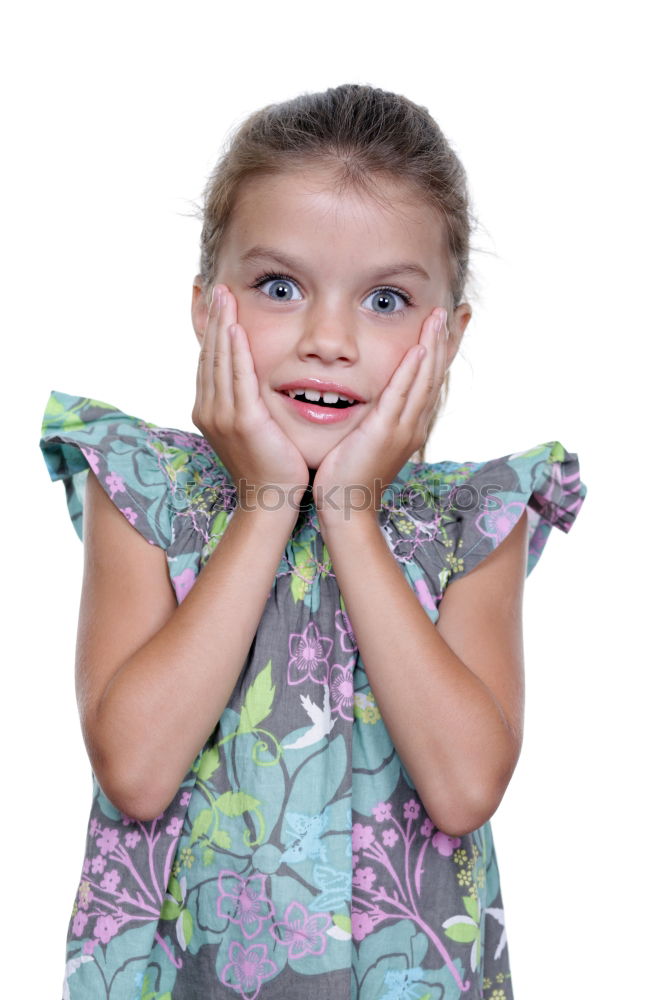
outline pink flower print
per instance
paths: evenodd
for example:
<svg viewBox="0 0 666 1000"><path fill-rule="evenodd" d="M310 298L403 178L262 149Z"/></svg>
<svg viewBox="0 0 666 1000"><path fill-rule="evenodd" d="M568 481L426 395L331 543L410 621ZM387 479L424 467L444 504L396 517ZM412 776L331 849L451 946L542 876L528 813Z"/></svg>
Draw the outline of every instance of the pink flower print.
<svg viewBox="0 0 666 1000"><path fill-rule="evenodd" d="M421 834L426 838L430 837L434 829L434 825L430 819L426 818L423 823L420 830Z"/></svg>
<svg viewBox="0 0 666 1000"><path fill-rule="evenodd" d="M367 912L356 911L352 909L351 921L352 927L352 935L354 940L360 942L373 931L373 923Z"/></svg>
<svg viewBox="0 0 666 1000"><path fill-rule="evenodd" d="M88 955L92 954L98 942L94 940L89 940L85 942L83 946L83 950L84 954Z"/></svg>
<svg viewBox="0 0 666 1000"><path fill-rule="evenodd" d="M346 613L340 609L335 613L336 628L340 633L340 644L342 649L346 652L355 652L358 647L349 617Z"/></svg>
<svg viewBox="0 0 666 1000"><path fill-rule="evenodd" d="M101 828L97 820L94 817L89 824L89 833L91 837L94 837Z"/></svg>
<svg viewBox="0 0 666 1000"><path fill-rule="evenodd" d="M475 525L482 534L495 540L496 544L503 540L517 522L525 509L525 505L516 500L507 504L503 504L499 507L490 511L482 511L476 519ZM500 502L496 495L493 500Z"/></svg>
<svg viewBox="0 0 666 1000"><path fill-rule="evenodd" d="M73 921L73 931L76 936L81 936L88 920L88 914L85 913L79 910L76 914Z"/></svg>
<svg viewBox="0 0 666 1000"><path fill-rule="evenodd" d="M105 944L118 932L118 924L113 916L107 915L99 917L95 925L94 932L95 936Z"/></svg>
<svg viewBox="0 0 666 1000"><path fill-rule="evenodd" d="M255 944L246 949L238 942L234 941L230 945L228 955L229 961L220 974L220 978L223 984L239 992L244 1000L255 1000L260 990L262 982L268 979L278 971L276 964L267 957L267 946L263 944Z"/></svg>
<svg viewBox="0 0 666 1000"><path fill-rule="evenodd" d="M221 870L218 879L219 896L217 902L217 912L220 917L227 916L231 922L240 925L243 935L250 940L261 932L265 920L274 915L274 908L265 891L266 876L257 874L244 878L230 870Z"/></svg>
<svg viewBox="0 0 666 1000"><path fill-rule="evenodd" d="M372 811L376 821L379 822L384 822L391 819L392 811L391 803L381 802L374 807Z"/></svg>
<svg viewBox="0 0 666 1000"><path fill-rule="evenodd" d="M135 525L138 515L136 511L132 508L128 506L120 509L130 523L130 524Z"/></svg>
<svg viewBox="0 0 666 1000"><path fill-rule="evenodd" d="M331 671L330 689L334 706L342 717L349 721L353 719L354 686L352 671L349 664L345 665L334 664Z"/></svg>
<svg viewBox="0 0 666 1000"><path fill-rule="evenodd" d="M106 859L100 854L97 854L92 860L91 866L93 874L98 874L104 871L107 863Z"/></svg>
<svg viewBox="0 0 666 1000"><path fill-rule="evenodd" d="M98 875L103 872L106 867L106 858L103 858L101 854L96 854L92 861L92 865L93 875Z"/></svg>
<svg viewBox="0 0 666 1000"><path fill-rule="evenodd" d="M309 677L317 683L325 684L328 676L328 658L334 641L330 638L321 634L316 622L310 621L303 633L290 633L289 642L290 659L288 665L288 684L297 685Z"/></svg>
<svg viewBox="0 0 666 1000"><path fill-rule="evenodd" d="M360 858L359 854L352 854L352 867L355 868L358 863L360 859Z"/></svg>
<svg viewBox="0 0 666 1000"><path fill-rule="evenodd" d="M452 855L454 849L458 848L461 843L461 838L449 836L442 832L438 831L432 839L432 844L437 850L440 855L448 857Z"/></svg>
<svg viewBox="0 0 666 1000"><path fill-rule="evenodd" d="M91 863L90 859L86 857L84 860L83 867L83 873L88 875L90 871Z"/></svg>
<svg viewBox="0 0 666 1000"><path fill-rule="evenodd" d="M382 831L382 838L384 846L393 847L398 839L398 834L394 829L390 828Z"/></svg>
<svg viewBox="0 0 666 1000"><path fill-rule="evenodd" d="M183 820L178 818L174 816L166 828L166 834L173 836L178 836L180 832L183 825Z"/></svg>
<svg viewBox="0 0 666 1000"><path fill-rule="evenodd" d="M135 830L126 833L124 838L126 846L131 849L135 848L140 840L140 834Z"/></svg>
<svg viewBox="0 0 666 1000"><path fill-rule="evenodd" d="M410 801L404 804L403 810L405 819L417 819L420 813L421 806L416 800L412 799Z"/></svg>
<svg viewBox="0 0 666 1000"><path fill-rule="evenodd" d="M186 791L182 793L180 800L180 806L186 806L190 803L192 793L190 791Z"/></svg>
<svg viewBox="0 0 666 1000"><path fill-rule="evenodd" d="M111 498L113 498L116 492L125 492L125 483L122 477L116 473L111 473L105 477L105 481L108 485Z"/></svg>
<svg viewBox="0 0 666 1000"><path fill-rule="evenodd" d="M275 940L288 948L289 959L293 960L301 958L308 954L315 955L322 955L326 948L326 941L325 932L331 923L330 915L323 913L310 914L301 903L294 901L287 908L284 915L284 921L278 922L270 927L270 931Z"/></svg>
<svg viewBox="0 0 666 1000"><path fill-rule="evenodd" d="M97 476L99 473L99 458L97 452L93 449L81 446L81 450L85 457L93 472Z"/></svg>
<svg viewBox="0 0 666 1000"><path fill-rule="evenodd" d="M178 603L181 603L187 595L194 584L196 577L194 571L190 568L186 568L181 573L176 575L172 578L176 593Z"/></svg>
<svg viewBox="0 0 666 1000"><path fill-rule="evenodd" d="M356 822L352 829L352 850L357 851L369 848L374 841L375 837L371 826L365 826Z"/></svg>
<svg viewBox="0 0 666 1000"><path fill-rule="evenodd" d="M105 873L100 884L100 888L114 893L120 881L120 875L116 868L110 871Z"/></svg>
<svg viewBox="0 0 666 1000"><path fill-rule="evenodd" d="M96 842L97 846L102 854L105 855L109 853L117 847L119 840L119 835L117 830L109 827L104 827Z"/></svg>
<svg viewBox="0 0 666 1000"><path fill-rule="evenodd" d="M376 879L376 875L371 867L367 866L367 867L356 869L352 880L353 884L364 890L370 890Z"/></svg>

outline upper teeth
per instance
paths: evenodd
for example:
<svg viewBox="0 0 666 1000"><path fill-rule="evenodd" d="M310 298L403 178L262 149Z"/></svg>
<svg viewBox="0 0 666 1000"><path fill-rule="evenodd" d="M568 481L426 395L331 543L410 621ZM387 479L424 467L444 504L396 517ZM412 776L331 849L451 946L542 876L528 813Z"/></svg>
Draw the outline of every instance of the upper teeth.
<svg viewBox="0 0 666 1000"><path fill-rule="evenodd" d="M305 395L306 399L313 402L318 402L321 398L324 403L333 404L339 400L343 400L352 403L353 400L341 394L330 392L319 393L317 390L309 389L292 389L287 392L292 399L299 395Z"/></svg>

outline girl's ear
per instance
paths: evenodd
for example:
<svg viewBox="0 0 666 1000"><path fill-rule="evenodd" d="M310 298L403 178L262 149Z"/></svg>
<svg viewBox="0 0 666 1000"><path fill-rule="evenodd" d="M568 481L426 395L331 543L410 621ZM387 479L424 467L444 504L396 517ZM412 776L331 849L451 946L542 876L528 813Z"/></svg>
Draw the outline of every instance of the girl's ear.
<svg viewBox="0 0 666 1000"><path fill-rule="evenodd" d="M446 368L448 370L456 355L462 341L465 330L472 317L472 309L469 303L463 302L456 308L451 316L447 320L447 325L449 332L449 336L447 350L447 361Z"/></svg>
<svg viewBox="0 0 666 1000"><path fill-rule="evenodd" d="M208 319L209 304L207 301L203 285L203 279L201 275L197 274L194 279L192 293L191 315L193 327L198 341L201 346L202 343Z"/></svg>

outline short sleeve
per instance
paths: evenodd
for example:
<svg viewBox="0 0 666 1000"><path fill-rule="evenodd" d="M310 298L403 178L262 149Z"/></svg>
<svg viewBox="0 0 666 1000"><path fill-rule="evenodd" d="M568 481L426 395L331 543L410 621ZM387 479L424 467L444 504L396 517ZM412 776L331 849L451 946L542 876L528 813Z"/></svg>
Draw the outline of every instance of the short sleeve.
<svg viewBox="0 0 666 1000"><path fill-rule="evenodd" d="M471 571L504 540L527 508L529 542L526 576L530 574L538 563L553 526L568 534L581 508L588 489L581 480L577 454L568 452L559 441L551 441L528 450L489 461L477 467L455 487L450 509L455 518L455 550L450 561L447 582L462 577Z"/></svg>
<svg viewBox="0 0 666 1000"><path fill-rule="evenodd" d="M83 508L85 480L91 469L115 505L149 543L167 549L171 540L172 506L170 502L169 477L159 445L159 430L155 425L125 413L108 403L52 390L44 412L39 444L52 482L60 479L64 485L69 516L79 538L83 540Z"/></svg>
<svg viewBox="0 0 666 1000"><path fill-rule="evenodd" d="M449 582L469 573L504 540L527 508L529 541L526 575L530 574L539 560L553 527L569 532L586 496L587 488L581 480L578 455L566 450L559 441L551 441L527 450L484 462L413 463L391 500L390 509L385 517L385 529L392 549L426 608L433 612Z"/></svg>

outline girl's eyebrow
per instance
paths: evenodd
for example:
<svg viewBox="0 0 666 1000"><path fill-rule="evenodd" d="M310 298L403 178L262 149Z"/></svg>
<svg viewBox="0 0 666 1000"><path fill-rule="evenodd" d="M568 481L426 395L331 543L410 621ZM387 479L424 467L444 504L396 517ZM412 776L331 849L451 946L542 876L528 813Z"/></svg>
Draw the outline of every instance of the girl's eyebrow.
<svg viewBox="0 0 666 1000"><path fill-rule="evenodd" d="M306 266L305 262L287 255L271 247L256 245L241 255L239 260L242 264L256 261L261 258L267 258L290 270L305 270ZM426 281L430 281L430 277L426 270L418 264L410 262L398 262L379 269L369 276L369 280L377 280L381 278L395 276L401 274L407 274Z"/></svg>

